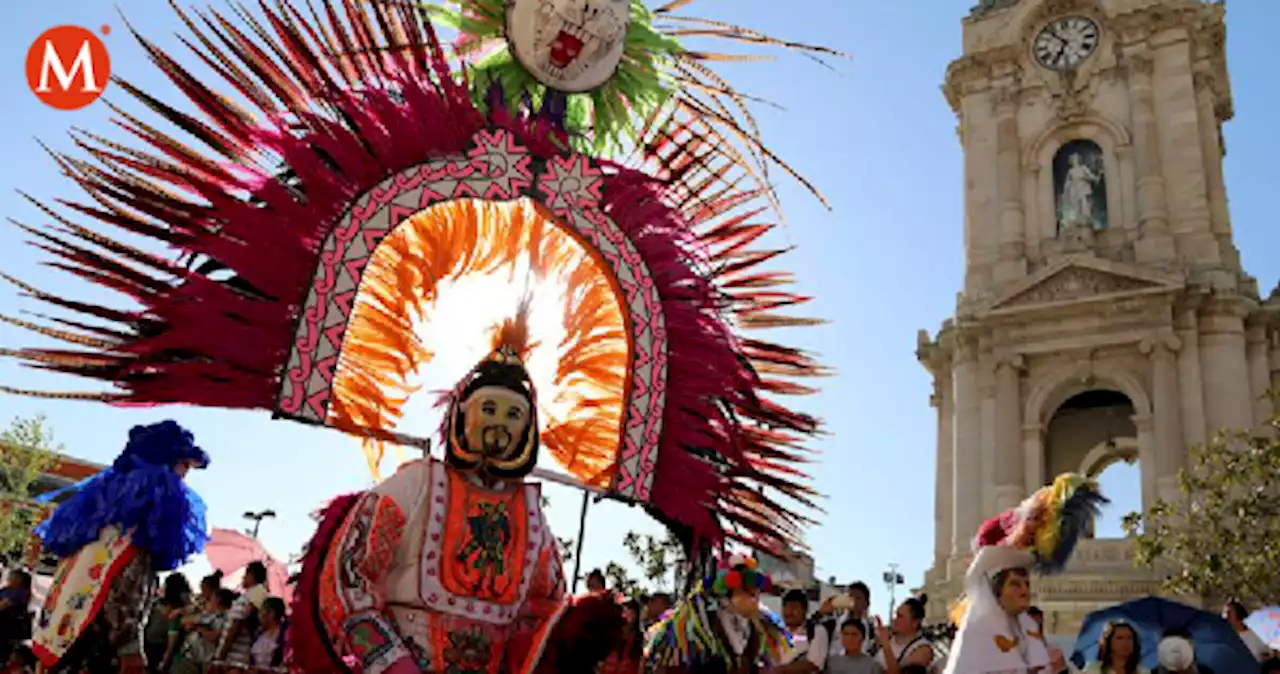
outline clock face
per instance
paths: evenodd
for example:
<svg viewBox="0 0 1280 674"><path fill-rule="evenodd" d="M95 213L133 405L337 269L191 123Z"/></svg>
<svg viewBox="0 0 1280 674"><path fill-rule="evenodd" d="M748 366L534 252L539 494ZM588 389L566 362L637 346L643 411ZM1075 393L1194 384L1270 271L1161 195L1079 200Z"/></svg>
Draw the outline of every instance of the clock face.
<svg viewBox="0 0 1280 674"><path fill-rule="evenodd" d="M1075 16L1057 19L1045 26L1037 35L1033 44L1033 52L1037 61L1045 67L1061 71L1074 70L1095 51L1099 40L1099 28L1093 21L1087 18Z"/></svg>

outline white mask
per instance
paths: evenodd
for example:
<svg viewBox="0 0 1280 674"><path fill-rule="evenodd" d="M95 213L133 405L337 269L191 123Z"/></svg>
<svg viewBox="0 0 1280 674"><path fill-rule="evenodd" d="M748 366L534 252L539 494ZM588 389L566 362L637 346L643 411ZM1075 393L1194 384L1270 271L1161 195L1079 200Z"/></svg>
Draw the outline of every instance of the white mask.
<svg viewBox="0 0 1280 674"><path fill-rule="evenodd" d="M509 0L506 19L507 41L513 55L535 80L552 89L568 93L582 93L598 88L612 77L621 62L630 15L630 0Z"/></svg>

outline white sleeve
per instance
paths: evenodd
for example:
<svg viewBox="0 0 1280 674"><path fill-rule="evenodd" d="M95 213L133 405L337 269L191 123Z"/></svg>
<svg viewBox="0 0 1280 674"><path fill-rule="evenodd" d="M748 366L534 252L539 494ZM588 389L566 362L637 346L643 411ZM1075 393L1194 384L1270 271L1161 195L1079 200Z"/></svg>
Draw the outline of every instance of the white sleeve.
<svg viewBox="0 0 1280 674"><path fill-rule="evenodd" d="M816 666L819 671L824 670L826 661L828 656L829 640L827 630L820 624L815 627L813 639L810 642L806 657L810 663Z"/></svg>

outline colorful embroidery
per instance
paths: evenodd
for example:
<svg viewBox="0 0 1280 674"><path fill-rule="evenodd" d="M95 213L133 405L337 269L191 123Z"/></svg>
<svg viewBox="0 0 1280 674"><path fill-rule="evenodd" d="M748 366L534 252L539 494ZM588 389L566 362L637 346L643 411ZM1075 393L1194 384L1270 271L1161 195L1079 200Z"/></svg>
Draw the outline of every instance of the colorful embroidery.
<svg viewBox="0 0 1280 674"><path fill-rule="evenodd" d="M371 616L359 616L350 621L346 629L346 637L347 653L356 657L367 668L397 648L398 639L389 626Z"/></svg>
<svg viewBox="0 0 1280 674"><path fill-rule="evenodd" d="M525 489L518 488L503 492L490 491L473 485L460 473L447 471L449 482L449 506L446 511L444 555L440 561L442 585L447 592L458 597L511 605L518 601L526 564L532 563L529 547L529 517Z"/></svg>
<svg viewBox="0 0 1280 674"><path fill-rule="evenodd" d="M445 674L487 674L490 670L490 663L492 655L492 647L489 639L480 628L474 628L467 631L453 632L448 635L448 643L442 654L445 666Z"/></svg>
<svg viewBox="0 0 1280 674"><path fill-rule="evenodd" d="M33 639L33 649L39 659L49 668L58 663L98 615L111 592L113 584L138 554L129 537L120 534L114 529L106 529L98 541L87 546L78 553L63 560L59 565L51 591L46 600L40 626Z"/></svg>
<svg viewBox="0 0 1280 674"><path fill-rule="evenodd" d="M473 569L486 576L491 572L501 576L505 563L505 552L511 538L511 526L504 502L478 504L476 512L467 518L470 537L466 544L457 556L457 561L465 563L469 561Z"/></svg>
<svg viewBox="0 0 1280 674"><path fill-rule="evenodd" d="M389 628L366 617L352 617L366 611L379 610L381 601L381 583L403 534L406 521L403 513L393 499L371 492L362 496L351 511L335 539L338 543L330 551L321 574L319 592L321 619L332 638L344 640L351 654L368 663L370 658L376 659L398 644L398 639ZM387 648L379 650L378 632L390 640Z"/></svg>

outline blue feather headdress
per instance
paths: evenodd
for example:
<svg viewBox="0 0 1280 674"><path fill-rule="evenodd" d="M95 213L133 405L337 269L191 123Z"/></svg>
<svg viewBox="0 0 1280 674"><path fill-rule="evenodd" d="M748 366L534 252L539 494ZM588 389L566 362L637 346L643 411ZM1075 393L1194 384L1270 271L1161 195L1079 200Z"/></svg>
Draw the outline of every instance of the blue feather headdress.
<svg viewBox="0 0 1280 674"><path fill-rule="evenodd" d="M194 444L194 436L173 420L137 427L130 430L128 444L111 466L92 478L78 485L74 494L35 530L47 552L66 558L98 539L103 528L113 526L132 533L133 543L150 554L153 569L161 571L173 570L201 551L209 539L205 520L206 508L204 502L174 470L179 463L189 461L197 468L207 468L210 456Z"/></svg>

